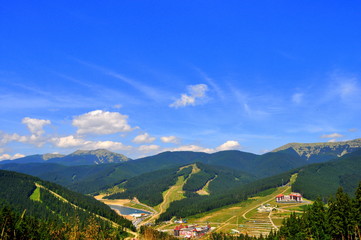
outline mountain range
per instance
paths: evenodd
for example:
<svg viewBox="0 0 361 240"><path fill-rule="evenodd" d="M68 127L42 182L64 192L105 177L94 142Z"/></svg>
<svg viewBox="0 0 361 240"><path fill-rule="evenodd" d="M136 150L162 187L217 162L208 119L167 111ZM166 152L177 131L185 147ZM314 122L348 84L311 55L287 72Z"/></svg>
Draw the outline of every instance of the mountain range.
<svg viewBox="0 0 361 240"><path fill-rule="evenodd" d="M173 185L181 175L186 181L182 187L185 198L171 204L168 212L163 215L164 219L172 214L183 216L175 213L187 206L193 206L191 212L204 211L242 200L255 193L286 183L292 173L299 174L293 187L295 191L299 192L309 199L314 199L319 196L326 198L335 192L338 186L344 187L345 192L353 193L361 179L361 140L357 139L352 141L333 143L297 144L295 143L287 144L270 152L260 155L234 150L222 151L214 153L192 152L188 151L176 152L164 152L156 155L133 160L121 155L106 150L78 151L65 156L47 155L34 155L15 160L1 162L0 169L14 171L32 175L47 181L53 182L80 193L91 194L99 193L114 187L123 190L110 198L130 198L137 197L142 201L154 206L162 200L162 193ZM200 195L196 192L206 190L207 194ZM207 203L214 200L219 203ZM190 167L197 169L196 173ZM240 196L240 192L245 193Z"/></svg>
<svg viewBox="0 0 361 240"><path fill-rule="evenodd" d="M68 155L56 154L47 154L39 155L41 154L32 155L20 158L13 160L8 160L0 161L0 164L13 163L18 163L22 164L27 163L57 163L68 166L83 165L91 165L95 164L96 165L100 164L113 163L118 163L127 161L132 160L122 154L112 152L105 149L98 149L96 150L78 150Z"/></svg>
<svg viewBox="0 0 361 240"><path fill-rule="evenodd" d="M341 157L347 154L361 149L361 138L353 140L338 142L314 143L290 143L273 150L273 152L276 152L288 149L292 149L303 159L310 163L314 163L327 161L339 157Z"/></svg>

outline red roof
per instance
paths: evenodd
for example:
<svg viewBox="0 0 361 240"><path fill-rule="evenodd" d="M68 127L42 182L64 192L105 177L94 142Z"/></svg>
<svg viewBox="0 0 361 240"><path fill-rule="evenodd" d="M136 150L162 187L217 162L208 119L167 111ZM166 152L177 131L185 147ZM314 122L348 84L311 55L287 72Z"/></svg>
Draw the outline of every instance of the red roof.
<svg viewBox="0 0 361 240"><path fill-rule="evenodd" d="M280 194L275 197L277 198L285 196L282 194Z"/></svg>
<svg viewBox="0 0 361 240"><path fill-rule="evenodd" d="M184 228L187 228L189 226L183 226L182 224L178 226L176 226L174 230L180 230Z"/></svg>

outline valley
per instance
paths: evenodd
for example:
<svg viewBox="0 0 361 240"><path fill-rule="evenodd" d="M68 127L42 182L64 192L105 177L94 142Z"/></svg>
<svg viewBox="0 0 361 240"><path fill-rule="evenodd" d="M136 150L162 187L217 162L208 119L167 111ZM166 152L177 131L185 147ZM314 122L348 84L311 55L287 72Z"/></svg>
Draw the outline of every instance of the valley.
<svg viewBox="0 0 361 240"><path fill-rule="evenodd" d="M345 143L345 151L351 151L329 160L324 157L337 155L342 149L342 143L334 144L334 148L324 144L314 145L318 150L312 149L312 159L325 161L311 164L300 152L307 145L297 148L297 144L286 145L275 152L258 155L237 151L223 151L211 154L192 152L166 152L136 160L131 160L123 155L117 155L104 150L94 151L78 151L67 156L51 155L31 157L12 163L5 162L0 165L1 186L8 192L0 192L0 206L9 206L19 215L25 210L30 217L37 217L43 221L54 221L88 231L93 217L101 230L111 226L112 230L107 234L119 234L127 238L141 237L140 232L147 228L152 234L174 234L174 228L182 229L181 225L198 226L200 236L207 232L215 236L223 236L222 234L253 236L255 238L268 235L271 231L280 235L284 219L293 218L299 219L317 197L321 197L325 202L333 200L328 198L336 193L340 186L352 197L361 179L361 151L356 149L359 139L352 144L353 148L349 148L350 142ZM79 162L92 164L74 165L67 161L79 155ZM107 205L117 208L121 206L128 207L128 213L124 212L124 207L113 212ZM49 163L52 158L60 160L56 163ZM72 234L72 230L66 230L62 234ZM148 212L144 214L137 213L136 209ZM111 163L118 157L123 159L115 163ZM102 162L91 163L95 158ZM129 215L119 216L120 211ZM115 229L120 227L121 232L117 233ZM65 164L61 164L62 159L66 159ZM24 174L31 174L39 177L28 176ZM17 171L26 173L22 174L11 171ZM73 221L78 216L80 221Z"/></svg>
<svg viewBox="0 0 361 240"><path fill-rule="evenodd" d="M252 197L245 201L196 215L187 217L184 224L202 226L210 225L213 232L240 233L258 237L261 235L266 236L272 230L278 230L281 225L284 218L289 217L291 212L302 213L303 207L312 203L311 201L305 199L301 202L295 202L284 204L280 204L276 202L275 197L280 194L291 194L292 185L296 180L298 174L293 174L290 181L285 185L262 192L256 196ZM184 176L180 176L175 184L163 193L163 202L153 208L147 206L146 208L154 211L154 213L140 222L139 226L146 225L150 223L154 224L161 214L164 213L171 203L184 198L182 188L186 182ZM180 224L175 222L176 217L172 217L170 221L158 222L153 228L163 232L167 232L172 235L174 228ZM118 204L125 206L134 206L134 201L127 199L121 199L117 200L104 200L106 204L113 204L118 200ZM179 170L192 166L192 171L189 176L200 171L195 164L179 168ZM270 206L274 209L269 212L261 212L257 210L261 206Z"/></svg>
<svg viewBox="0 0 361 240"><path fill-rule="evenodd" d="M297 178L297 174L294 174L290 183L275 189L271 189L264 192L243 202L227 206L220 209L217 209L197 215L191 216L186 218L187 224L194 224L202 226L208 224L212 227L214 232L241 233L253 236L268 235L271 229L276 230L281 226L282 220L292 212L302 212L302 206L304 206L312 203L311 201L305 200L301 203L276 204L275 197L280 194L290 194L292 185ZM158 225L157 229L171 233L178 224L169 222ZM274 207L274 210L270 212L258 212L257 208L267 204Z"/></svg>

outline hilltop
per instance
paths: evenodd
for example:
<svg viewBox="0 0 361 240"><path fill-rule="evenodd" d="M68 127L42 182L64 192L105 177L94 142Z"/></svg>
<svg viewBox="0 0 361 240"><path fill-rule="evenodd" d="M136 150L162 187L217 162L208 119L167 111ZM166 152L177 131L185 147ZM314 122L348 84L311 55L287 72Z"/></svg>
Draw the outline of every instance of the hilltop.
<svg viewBox="0 0 361 240"><path fill-rule="evenodd" d="M32 155L20 158L13 160L5 160L0 162L0 164L13 163L18 163L22 164L27 163L57 163L63 165L67 165L71 166L78 165L95 165L109 163L118 163L125 162L131 160L131 159L122 154L112 152L108 150L104 149L98 149L96 150L78 150L72 153L67 155L57 154L47 154L39 155L41 154Z"/></svg>
<svg viewBox="0 0 361 240"><path fill-rule="evenodd" d="M335 193L340 186L344 189L345 192L351 195L354 193L361 179L361 150L359 150L345 155L337 159L323 163L313 164L303 167L299 174L297 179L293 186L293 190L301 193L306 197L310 199L315 199L319 197L326 199Z"/></svg>
<svg viewBox="0 0 361 240"><path fill-rule="evenodd" d="M336 158L341 157L347 154L361 149L361 138L353 140L338 142L332 142L310 143L290 143L275 149L271 152L277 152L285 150L293 150L303 159L311 163L324 162Z"/></svg>

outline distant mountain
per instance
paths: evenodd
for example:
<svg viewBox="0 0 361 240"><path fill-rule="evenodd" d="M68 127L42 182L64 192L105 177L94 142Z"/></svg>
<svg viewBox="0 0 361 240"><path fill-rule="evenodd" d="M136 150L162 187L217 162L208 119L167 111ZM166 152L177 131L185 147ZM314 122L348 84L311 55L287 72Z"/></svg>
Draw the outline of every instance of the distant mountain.
<svg viewBox="0 0 361 240"><path fill-rule="evenodd" d="M83 193L92 193L109 188L128 179L145 173L169 168L178 167L198 162L215 166L224 167L250 174L258 178L262 178L278 174L307 164L305 160L301 159L295 151L288 150L260 155L233 150L231 151L223 151L211 154L199 152L189 152L185 151L179 152L165 152L152 156L116 164L109 164L68 166L56 164L51 162L56 159L50 160L43 163L18 164L14 163L8 164L0 164L0 169L15 171L33 175L49 181L55 182L76 191Z"/></svg>
<svg viewBox="0 0 361 240"><path fill-rule="evenodd" d="M293 190L302 193L306 198L315 199L318 197L327 198L336 193L339 186L343 187L344 191L350 194L354 193L361 179L361 150L345 155L342 157L328 162L309 165L303 168L299 173L295 183L293 185Z"/></svg>
<svg viewBox="0 0 361 240"><path fill-rule="evenodd" d="M341 157L347 154L361 149L361 138L349 141L337 142L315 143L290 143L280 147L271 152L277 152L288 149L292 149L303 159L310 163L314 163L323 162L336 158Z"/></svg>
<svg viewBox="0 0 361 240"><path fill-rule="evenodd" d="M78 150L68 155L55 154L33 155L20 158L14 160L10 160L0 161L0 164L15 163L22 163L20 164L29 163L45 163L43 162L52 163L57 163L63 165L71 166L80 165L89 165L111 163L119 163L131 160L131 159L121 154L116 153L109 151L105 149L99 149L97 150L91 150L87 151L83 150Z"/></svg>
<svg viewBox="0 0 361 240"><path fill-rule="evenodd" d="M55 158L61 158L65 156L66 155L58 154L46 154L40 155L42 154L38 154L34 155L31 155L20 158L13 160L6 160L0 161L0 164L15 163L33 163L37 162L41 163L48 160Z"/></svg>

